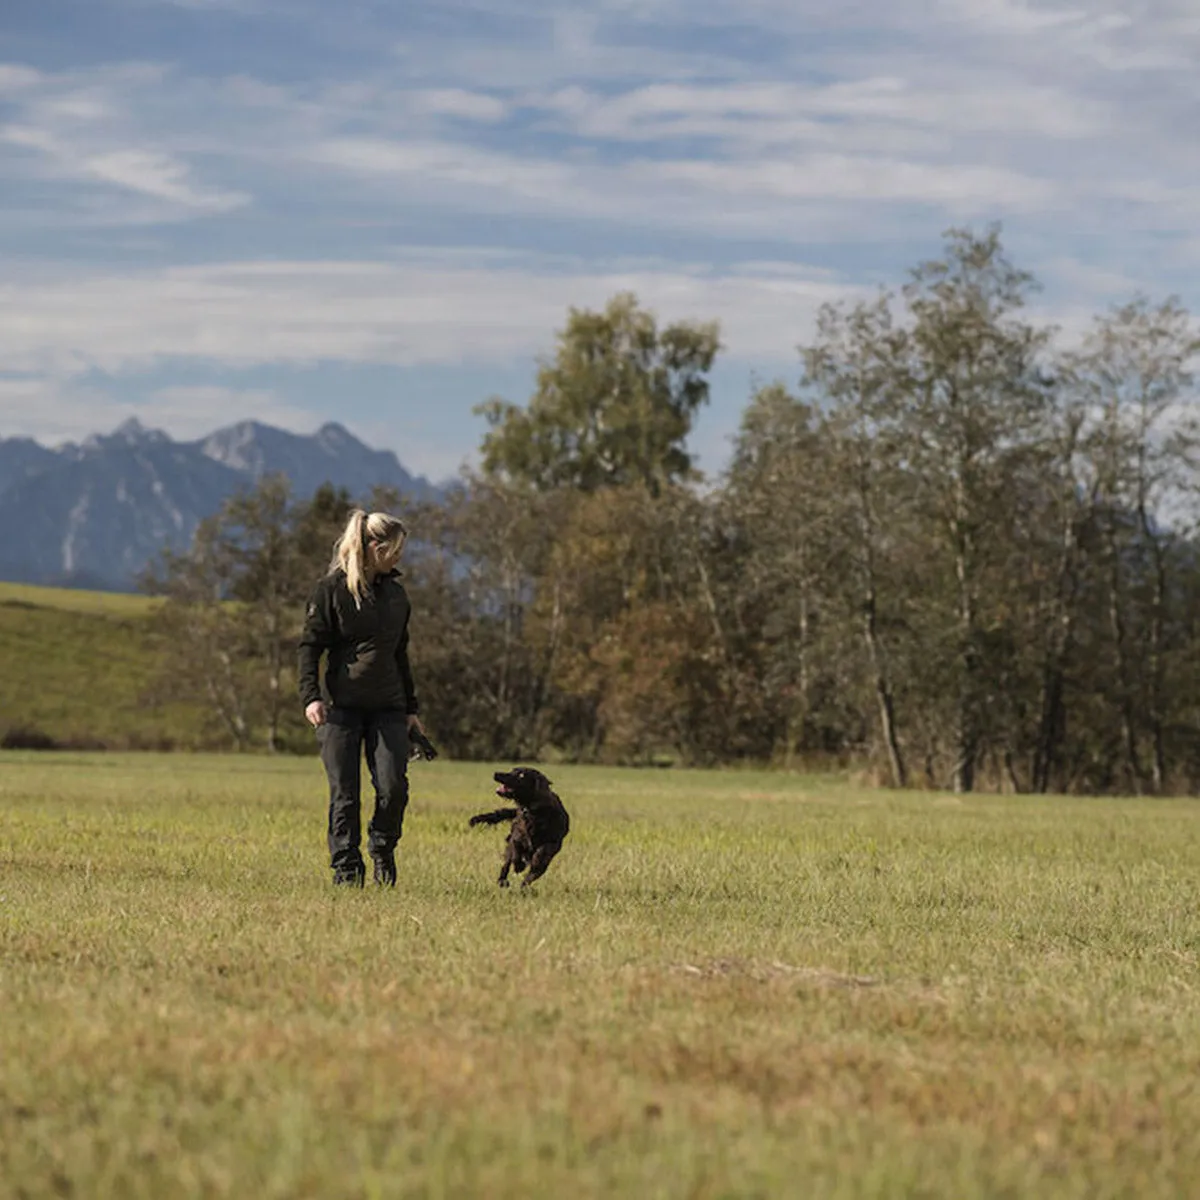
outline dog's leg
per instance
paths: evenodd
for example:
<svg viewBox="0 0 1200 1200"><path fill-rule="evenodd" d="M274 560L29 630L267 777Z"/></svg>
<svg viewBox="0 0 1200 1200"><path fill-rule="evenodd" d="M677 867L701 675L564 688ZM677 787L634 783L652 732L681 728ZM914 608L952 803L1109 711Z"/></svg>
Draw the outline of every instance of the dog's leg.
<svg viewBox="0 0 1200 1200"><path fill-rule="evenodd" d="M518 857L511 829L505 841L505 858L498 879L498 883L501 888L509 887L508 877L510 872L516 864L519 873L522 864L518 865L517 861Z"/></svg>
<svg viewBox="0 0 1200 1200"><path fill-rule="evenodd" d="M517 815L517 808L506 808L487 813L481 813L471 817L467 823L472 827L482 824L492 825L513 820Z"/></svg>
<svg viewBox="0 0 1200 1200"><path fill-rule="evenodd" d="M546 843L535 849L530 860L529 870L521 884L523 890L542 876L561 847L561 843Z"/></svg>
<svg viewBox="0 0 1200 1200"><path fill-rule="evenodd" d="M508 877L513 864L513 858L510 852L505 857L498 879L498 885L502 888L507 888L509 885Z"/></svg>

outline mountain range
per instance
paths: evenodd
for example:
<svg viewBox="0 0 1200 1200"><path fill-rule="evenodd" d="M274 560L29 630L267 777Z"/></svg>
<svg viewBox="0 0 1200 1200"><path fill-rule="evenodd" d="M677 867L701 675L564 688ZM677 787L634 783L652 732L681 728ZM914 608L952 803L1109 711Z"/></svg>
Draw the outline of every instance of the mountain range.
<svg viewBox="0 0 1200 1200"><path fill-rule="evenodd" d="M250 420L226 427L195 441L178 441L131 418L111 433L50 449L28 438L0 438L0 580L114 590L131 590L140 574L163 549L185 550L200 520L216 512L226 498L269 473L284 473L297 497L308 497L324 482L345 488L354 499L364 500L374 486L386 486L415 499L437 499L443 491L427 479L410 473L390 451L373 450L337 423L327 423L311 435L300 435Z"/></svg>

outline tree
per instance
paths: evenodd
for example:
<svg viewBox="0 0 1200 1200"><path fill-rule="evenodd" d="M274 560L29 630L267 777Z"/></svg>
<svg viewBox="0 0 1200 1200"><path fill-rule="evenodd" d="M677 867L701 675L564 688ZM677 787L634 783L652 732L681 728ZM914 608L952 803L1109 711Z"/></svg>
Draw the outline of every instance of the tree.
<svg viewBox="0 0 1200 1200"><path fill-rule="evenodd" d="M841 485L843 562L848 569L851 613L857 610L892 786L905 787L909 776L898 730L895 684L881 619L888 550L896 548L898 528L909 490L903 480L896 443L897 405L902 404L906 379L895 368L907 359L906 333L893 327L892 297L885 295L847 310L828 305L819 315L816 342L802 350L806 384L826 401L828 429L826 468Z"/></svg>
<svg viewBox="0 0 1200 1200"><path fill-rule="evenodd" d="M525 410L495 398L478 408L490 426L482 445L483 469L488 476L526 484L540 491L565 487L591 492L601 487L640 483L654 492L693 473L692 459L683 447L696 411L708 400L707 374L720 347L716 324L676 323L660 331L655 316L639 307L633 294L614 296L603 312L571 309L554 357L540 366L534 395Z"/></svg>
<svg viewBox="0 0 1200 1200"><path fill-rule="evenodd" d="M1033 557L1042 566L1036 570L1030 600L1035 622L1033 651L1038 657L1038 691L1035 703L1036 722L1029 774L1032 791L1047 793L1059 768L1067 721L1067 674L1076 646L1086 565L1086 545L1093 518L1094 498L1083 476L1081 457L1090 419L1088 408L1071 389L1054 378L1049 389L1050 401L1044 433L1045 486L1038 492L1029 492L1035 525L1042 531Z"/></svg>
<svg viewBox="0 0 1200 1200"><path fill-rule="evenodd" d="M422 693L438 696L434 728L449 753L465 757L521 757L537 755L546 733L551 696L550 677L555 664L563 613L546 578L547 563L566 512L561 497L536 493L503 480L469 476L442 505L425 503L413 511L414 538L405 557L406 582L414 603L413 661Z"/></svg>
<svg viewBox="0 0 1200 1200"><path fill-rule="evenodd" d="M818 726L827 716L820 710L831 691L825 676L838 657L828 638L834 627L829 623L830 542L837 500L826 472L828 446L817 410L792 395L780 382L757 388L743 417L722 497L725 511L741 530L745 551L738 574L742 623L755 627L757 646L741 648L741 674L750 676L758 684L762 714L771 725L777 724L785 763L797 749L810 749Z"/></svg>
<svg viewBox="0 0 1200 1200"><path fill-rule="evenodd" d="M275 475L228 498L217 513L202 521L187 553L164 555L160 574L150 576L143 585L167 598L159 617L170 650L163 669L175 690L200 693L239 750L247 748L258 733L269 752L279 751L287 711L296 707L290 688L304 601L315 581L328 566L331 544L344 525L350 505L346 493L325 485L307 502L293 502L286 477Z"/></svg>
<svg viewBox="0 0 1200 1200"><path fill-rule="evenodd" d="M313 537L326 514L312 505L292 506L290 485L283 475L273 475L262 478L255 488L236 493L223 506L214 523L219 551L229 565L228 599L235 602L242 636L259 667L252 677L257 685L256 708L265 726L265 748L272 753L279 749L280 723L286 708L294 707L294 696L284 686L284 678L293 669L300 604L319 573L303 553L306 538ZM322 492L317 503L343 509L336 495Z"/></svg>
<svg viewBox="0 0 1200 1200"><path fill-rule="evenodd" d="M1126 779L1137 789L1164 790L1167 773L1166 725L1168 645L1174 563L1180 538L1172 529L1170 508L1184 502L1194 479L1200 435L1195 408L1185 402L1192 378L1187 365L1200 346L1188 312L1173 298L1155 307L1142 296L1097 320L1079 353L1069 359L1070 379L1077 406L1090 417L1088 435L1081 449L1091 486L1092 515L1099 532L1105 567L1108 623ZM1148 733L1150 757L1149 780L1143 762L1140 730Z"/></svg>
<svg viewBox="0 0 1200 1200"><path fill-rule="evenodd" d="M558 615L557 653L551 682L560 703L555 732L560 745L575 756L640 762L657 753L693 752L698 741L688 736L685 714L695 714L693 685L703 672L698 660L706 645L705 628L689 587L688 548L697 517L689 491L676 485L654 493L641 483L572 495L563 506L565 515L541 581L535 615L551 607Z"/></svg>
<svg viewBox="0 0 1200 1200"><path fill-rule="evenodd" d="M247 749L252 735L251 692L251 661L238 611L228 600L232 584L232 566L223 549L215 520L201 521L187 553L164 552L159 567L161 573L148 574L142 581L143 588L166 599L153 618L164 650L159 667L158 688L171 694L195 697L208 709L238 751Z"/></svg>
<svg viewBox="0 0 1200 1200"><path fill-rule="evenodd" d="M994 689L990 681L1005 673L1006 663L987 663L989 646L1003 653L1003 638L988 637L984 606L999 614L997 602L1012 561L1010 532L1017 527L1012 504L1021 493L1019 480L1039 437L1048 399L1038 364L1049 334L1018 318L1033 284L1032 277L1012 265L1004 255L997 228L982 236L958 229L948 232L945 257L919 265L904 290L910 325L903 371L906 402L897 415L896 434L952 576L955 640L952 663L954 749L953 784L956 791L972 791Z"/></svg>

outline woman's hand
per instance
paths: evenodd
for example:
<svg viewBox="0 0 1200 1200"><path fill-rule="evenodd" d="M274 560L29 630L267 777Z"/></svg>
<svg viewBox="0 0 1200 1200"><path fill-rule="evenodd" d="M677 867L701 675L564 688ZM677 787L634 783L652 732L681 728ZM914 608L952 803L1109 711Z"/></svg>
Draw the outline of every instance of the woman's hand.
<svg viewBox="0 0 1200 1200"><path fill-rule="evenodd" d="M409 730L415 729L424 736L425 730L418 714L409 714L407 717L407 726Z"/></svg>
<svg viewBox="0 0 1200 1200"><path fill-rule="evenodd" d="M304 715L307 721L315 728L325 723L327 718L325 702L317 699L306 706Z"/></svg>

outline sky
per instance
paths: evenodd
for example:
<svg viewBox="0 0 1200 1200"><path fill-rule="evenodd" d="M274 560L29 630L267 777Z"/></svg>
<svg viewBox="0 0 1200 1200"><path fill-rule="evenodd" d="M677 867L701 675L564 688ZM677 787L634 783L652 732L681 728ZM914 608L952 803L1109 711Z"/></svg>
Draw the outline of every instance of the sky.
<svg viewBox="0 0 1200 1200"><path fill-rule="evenodd" d="M337 0L1 0L0 34L0 436L30 436L50 446L112 429L129 417L184 439L248 417L306 434L331 419L435 481L473 460L486 427L472 408L494 394L522 405L571 308L599 308L618 291L632 291L662 321L718 319L724 346L689 444L706 473L720 472L753 387L776 378L795 383L819 306L902 284L911 267L938 254L946 228L1001 223L1008 254L1041 282L1033 312L1076 338L1095 315L1140 293L1200 307L1200 6L1192 0L753 0L595 0Z"/></svg>

